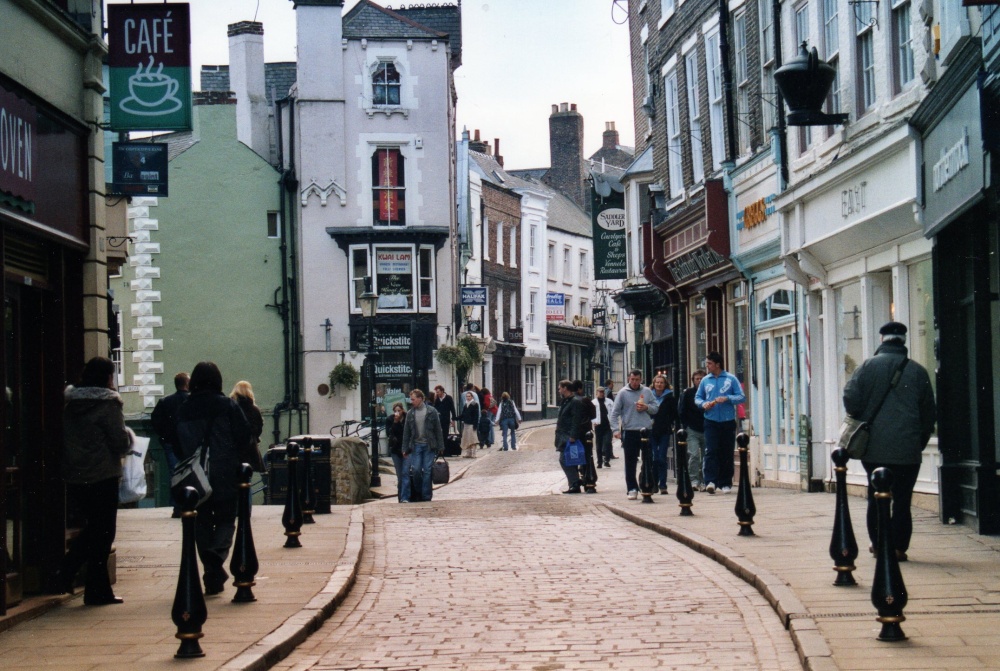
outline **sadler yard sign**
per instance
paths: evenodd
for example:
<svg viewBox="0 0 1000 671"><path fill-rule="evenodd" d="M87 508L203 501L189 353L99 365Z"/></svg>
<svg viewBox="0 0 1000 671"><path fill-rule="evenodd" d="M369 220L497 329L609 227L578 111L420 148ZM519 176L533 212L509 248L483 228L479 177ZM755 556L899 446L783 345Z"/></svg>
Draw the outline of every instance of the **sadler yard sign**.
<svg viewBox="0 0 1000 671"><path fill-rule="evenodd" d="M592 225L595 270L593 277L597 280L625 279L627 275L626 232L626 224L623 194L612 190L610 196L603 198L594 197Z"/></svg>
<svg viewBox="0 0 1000 671"><path fill-rule="evenodd" d="M111 105L111 128L116 131L141 130L187 130L191 128L190 21L188 4L119 4L108 6L108 32Z"/></svg>

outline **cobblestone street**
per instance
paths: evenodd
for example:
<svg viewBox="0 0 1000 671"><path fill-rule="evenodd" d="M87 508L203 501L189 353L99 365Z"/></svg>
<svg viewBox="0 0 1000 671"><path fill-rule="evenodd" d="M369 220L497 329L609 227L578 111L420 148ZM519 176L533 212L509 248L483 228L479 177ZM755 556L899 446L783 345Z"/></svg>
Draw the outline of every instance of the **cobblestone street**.
<svg viewBox="0 0 1000 671"><path fill-rule="evenodd" d="M680 667L783 669L802 668L791 641L774 612L756 590L714 562L666 538L614 516L591 497L550 495L566 485L551 448L551 430L527 433L518 452L483 451L461 478L435 492L434 502L402 505L390 499L365 508L366 534L357 585L327 623L274 668L286 670L395 669L635 669ZM617 483L621 476L620 459L606 474ZM452 471L467 466L467 460L453 459Z"/></svg>

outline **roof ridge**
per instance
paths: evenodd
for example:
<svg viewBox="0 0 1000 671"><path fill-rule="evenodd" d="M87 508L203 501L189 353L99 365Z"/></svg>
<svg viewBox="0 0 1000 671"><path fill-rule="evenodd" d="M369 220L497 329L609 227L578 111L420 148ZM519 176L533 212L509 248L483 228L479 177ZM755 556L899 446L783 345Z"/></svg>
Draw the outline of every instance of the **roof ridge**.
<svg viewBox="0 0 1000 671"><path fill-rule="evenodd" d="M361 7L366 6L377 10L396 20L423 31L434 37L441 38L447 38L448 34L430 28L392 10L381 6L370 0L361 0L344 18L347 20L359 12Z"/></svg>

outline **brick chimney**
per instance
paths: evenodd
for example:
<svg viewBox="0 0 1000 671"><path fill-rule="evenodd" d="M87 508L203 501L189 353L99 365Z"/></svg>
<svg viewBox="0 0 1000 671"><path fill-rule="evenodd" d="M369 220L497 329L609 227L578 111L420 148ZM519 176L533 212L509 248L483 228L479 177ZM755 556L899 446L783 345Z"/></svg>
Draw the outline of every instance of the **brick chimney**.
<svg viewBox="0 0 1000 671"><path fill-rule="evenodd" d="M263 40L263 26L260 22L243 21L228 25L230 61L230 87L237 101L237 138L267 161L270 157L270 145L268 133L268 112L265 86Z"/></svg>
<svg viewBox="0 0 1000 671"><path fill-rule="evenodd" d="M495 137L494 142L494 158L498 164L501 168L504 166L504 162L503 157L500 153L500 139Z"/></svg>
<svg viewBox="0 0 1000 671"><path fill-rule="evenodd" d="M564 102L553 106L549 119L550 145L550 167L544 179L546 183L563 193L577 203L582 208L586 209L587 201L584 180L583 145L584 130L583 117L577 110L576 104L569 104Z"/></svg>
<svg viewBox="0 0 1000 671"><path fill-rule="evenodd" d="M490 155L490 147L488 142L481 140L480 130L476 129L474 132L474 136L469 145L469 150L488 155Z"/></svg>
<svg viewBox="0 0 1000 671"><path fill-rule="evenodd" d="M603 149L609 149L614 150L619 144L619 136L618 132L615 128L615 121L610 121L605 124L606 128L603 134Z"/></svg>

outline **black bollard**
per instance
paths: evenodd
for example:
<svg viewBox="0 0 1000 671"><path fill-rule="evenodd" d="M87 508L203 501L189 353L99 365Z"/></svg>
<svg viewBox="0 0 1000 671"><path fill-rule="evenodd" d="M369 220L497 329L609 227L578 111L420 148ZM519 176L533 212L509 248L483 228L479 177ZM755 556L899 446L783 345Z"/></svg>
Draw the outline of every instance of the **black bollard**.
<svg viewBox="0 0 1000 671"><path fill-rule="evenodd" d="M581 480L584 487L584 493L589 494L596 494L596 483L598 478L596 471L594 457L594 432L588 431L584 436L583 440L586 462L580 469L583 471Z"/></svg>
<svg viewBox="0 0 1000 671"><path fill-rule="evenodd" d="M299 499L297 472L299 445L294 442L289 442L287 446L287 471L288 483L286 501L282 521L287 539L284 545L285 548L297 548L302 547L299 537L301 533L302 519L301 507Z"/></svg>
<svg viewBox="0 0 1000 671"><path fill-rule="evenodd" d="M677 476L677 488L676 495L679 502L681 516L693 516L692 509L694 492L690 480L687 453L687 432L682 429L676 432L675 453Z"/></svg>
<svg viewBox="0 0 1000 671"><path fill-rule="evenodd" d="M739 488L736 501L735 511L739 521L740 528L738 536L751 536L755 535L752 529L753 521L756 511L751 488L749 469L749 452L748 447L750 439L746 433L742 432L736 436L740 462L740 469Z"/></svg>
<svg viewBox="0 0 1000 671"><path fill-rule="evenodd" d="M312 445L313 441L311 437L303 437L302 442L303 443L302 450L304 474L303 481L303 488L301 501L302 509L302 520L304 524L311 524L315 523L313 516L315 512L316 493L315 490L312 466Z"/></svg>
<svg viewBox="0 0 1000 671"><path fill-rule="evenodd" d="M237 591L232 601L238 603L257 601L251 588L255 585L255 576L259 568L258 560L253 539L251 524L252 493L250 484L253 473L252 467L245 463L240 466L240 493L237 523L230 569Z"/></svg>
<svg viewBox="0 0 1000 671"><path fill-rule="evenodd" d="M899 624L906 619L902 612L909 600L899 565L890 529L890 507L892 498L891 489L893 475L890 469L882 467L874 470L871 475L878 518L878 524L875 574L871 592L871 600L878 612L877 621L883 624L877 640L893 642L907 639Z"/></svg>
<svg viewBox="0 0 1000 671"><path fill-rule="evenodd" d="M182 551L177 585L171 613L172 620L177 627L176 636L181 642L174 658L196 658L205 656L198 640L203 637L202 628L207 619L207 609L200 579L195 541L196 507L199 496L194 488L186 487L177 502L182 511Z"/></svg>
<svg viewBox="0 0 1000 671"><path fill-rule="evenodd" d="M834 570L838 573L833 586L853 586L858 585L852 573L856 568L854 562L859 552L851 522L846 482L847 464L850 457L845 449L839 448L832 452L832 460L835 464L836 490L836 503L834 525L829 549L829 553L834 562Z"/></svg>
<svg viewBox="0 0 1000 671"><path fill-rule="evenodd" d="M639 480L640 492L642 496L642 503L649 504L653 503L653 495L656 477L655 466L652 459L652 451L649 442L649 430L645 429L640 429L640 448L641 462Z"/></svg>

